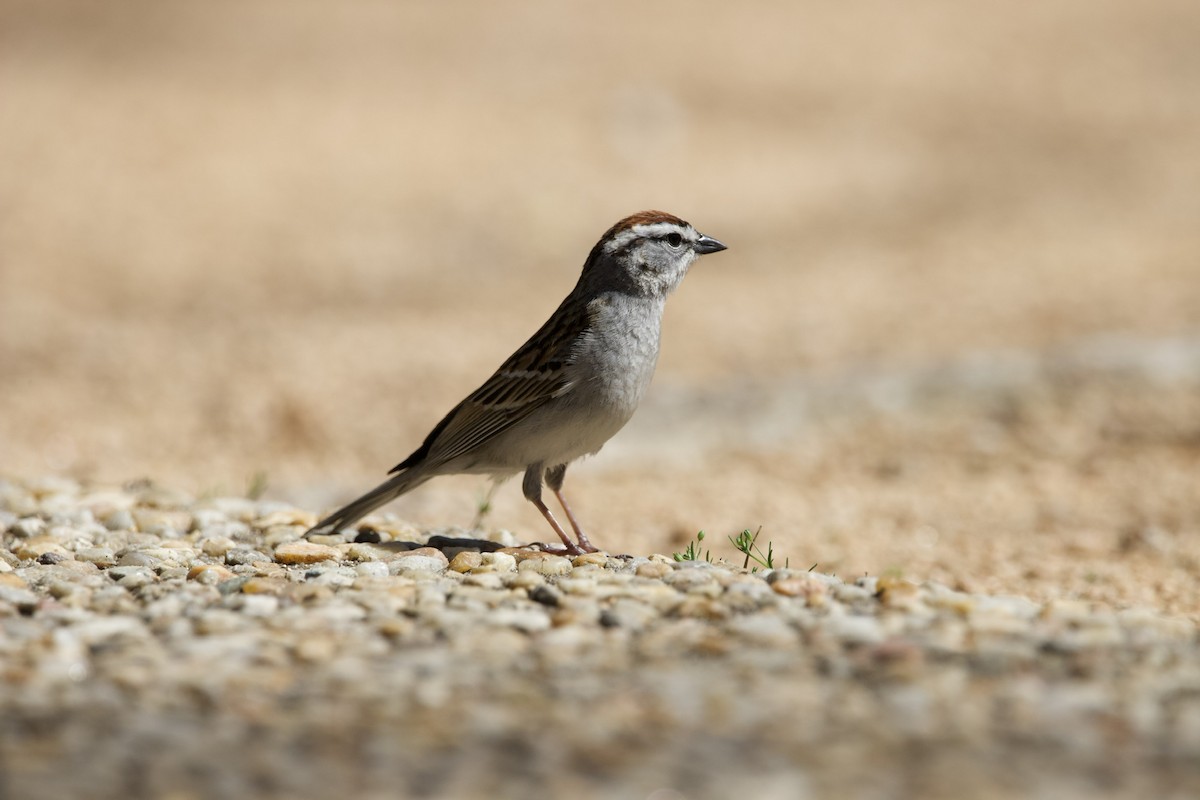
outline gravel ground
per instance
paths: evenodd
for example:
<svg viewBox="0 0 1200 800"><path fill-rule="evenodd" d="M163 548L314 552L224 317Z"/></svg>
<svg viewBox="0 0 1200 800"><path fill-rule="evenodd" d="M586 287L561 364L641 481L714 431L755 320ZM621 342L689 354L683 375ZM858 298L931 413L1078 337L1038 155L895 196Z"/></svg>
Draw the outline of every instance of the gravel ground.
<svg viewBox="0 0 1200 800"><path fill-rule="evenodd" d="M146 484L118 489L49 481L0 484L0 797L516 797L791 798L816 797L1193 796L1200 791L1200 652L1195 622L1140 609L1113 611L1066 599L1039 604L1018 596L986 596L889 576L846 578L794 569L751 571L725 564L598 554L569 559L515 546L510 533L497 532L479 553L461 531L437 531L440 540L383 516L366 536L395 544L300 539L313 514L273 502L187 497Z"/></svg>

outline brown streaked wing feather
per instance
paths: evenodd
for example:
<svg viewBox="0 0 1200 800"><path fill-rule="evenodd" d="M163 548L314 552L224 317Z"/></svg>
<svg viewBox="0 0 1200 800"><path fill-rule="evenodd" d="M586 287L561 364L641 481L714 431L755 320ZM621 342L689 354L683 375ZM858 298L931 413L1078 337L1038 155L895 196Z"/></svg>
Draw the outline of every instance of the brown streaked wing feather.
<svg viewBox="0 0 1200 800"><path fill-rule="evenodd" d="M434 428L420 448L395 468L393 472L410 467L421 461L443 464L471 451L515 425L545 403L570 391L574 387L567 375L575 342L587 331L589 321L586 305L571 308L575 301L568 297L542 327L495 372L492 377L459 404Z"/></svg>

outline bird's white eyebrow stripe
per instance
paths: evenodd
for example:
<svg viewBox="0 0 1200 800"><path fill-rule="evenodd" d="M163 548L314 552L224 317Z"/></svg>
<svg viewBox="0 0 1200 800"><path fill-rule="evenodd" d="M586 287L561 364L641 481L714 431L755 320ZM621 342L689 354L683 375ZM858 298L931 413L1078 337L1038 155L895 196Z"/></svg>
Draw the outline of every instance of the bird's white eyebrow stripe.
<svg viewBox="0 0 1200 800"><path fill-rule="evenodd" d="M642 238L657 238L673 232L679 233L690 241L695 238L695 231L689 226L683 226L676 223L663 221L663 222L637 224L617 234L605 244L604 250L610 254L618 252L634 240Z"/></svg>

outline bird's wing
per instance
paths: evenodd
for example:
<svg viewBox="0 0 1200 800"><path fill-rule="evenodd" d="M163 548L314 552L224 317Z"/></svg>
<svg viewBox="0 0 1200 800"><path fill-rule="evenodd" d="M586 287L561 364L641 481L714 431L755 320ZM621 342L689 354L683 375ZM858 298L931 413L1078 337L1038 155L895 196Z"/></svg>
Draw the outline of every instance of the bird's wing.
<svg viewBox="0 0 1200 800"><path fill-rule="evenodd" d="M396 472L421 463L430 466L444 464L479 447L515 425L550 400L568 393L576 386L569 371L577 343L589 334L590 320L587 306L568 298L541 328L481 386L449 412L429 434L419 449L391 471Z"/></svg>

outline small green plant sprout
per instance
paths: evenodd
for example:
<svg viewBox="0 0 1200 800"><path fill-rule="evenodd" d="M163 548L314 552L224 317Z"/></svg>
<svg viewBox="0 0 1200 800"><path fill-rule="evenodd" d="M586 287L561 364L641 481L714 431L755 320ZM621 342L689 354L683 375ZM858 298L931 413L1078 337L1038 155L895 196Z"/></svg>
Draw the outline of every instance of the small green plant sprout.
<svg viewBox="0 0 1200 800"><path fill-rule="evenodd" d="M248 499L256 501L260 499L265 493L269 485L269 480L266 470L258 470L248 480L245 494Z"/></svg>
<svg viewBox="0 0 1200 800"><path fill-rule="evenodd" d="M673 553L673 557L676 562L695 561L701 560L700 551L700 543L705 539L705 532L702 530L696 534L695 540L689 542L683 553ZM712 563L711 551L704 550L703 560Z"/></svg>
<svg viewBox="0 0 1200 800"><path fill-rule="evenodd" d="M471 525L471 530L482 530L487 517L493 508L493 498L499 486L499 482L493 481L485 493L479 499L476 506L476 515Z"/></svg>
<svg viewBox="0 0 1200 800"><path fill-rule="evenodd" d="M745 555L743 568L750 568L751 561L766 569L774 569L776 566L772 543L768 541L766 553L757 544L757 540L762 530L761 526L752 533L749 529L745 529L735 537L729 536L729 540L738 551ZM788 567L791 559L785 559L784 567ZM756 572L759 567L752 567L751 571Z"/></svg>

